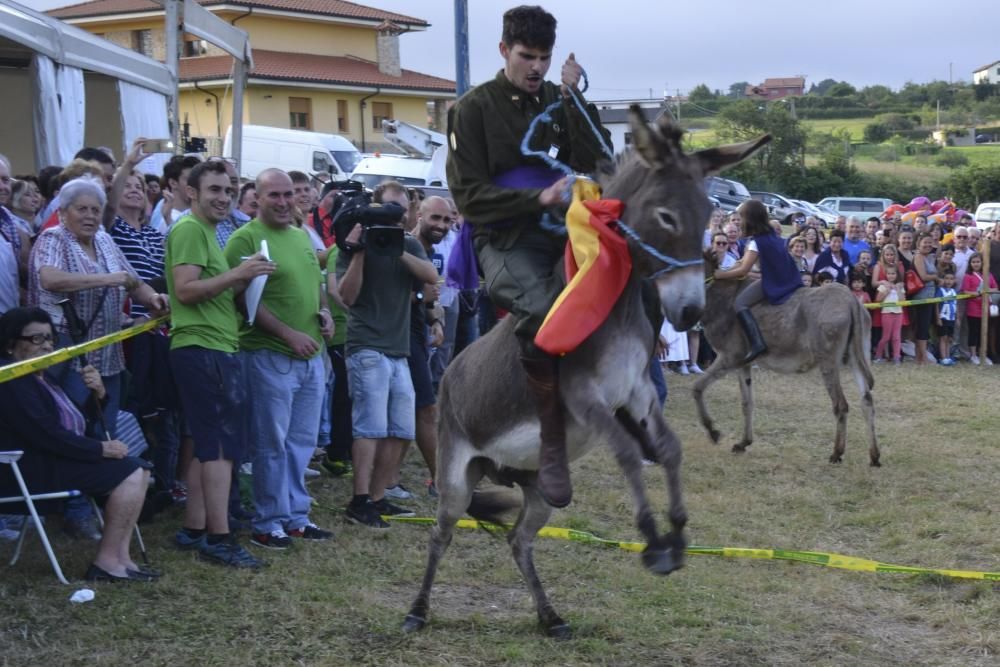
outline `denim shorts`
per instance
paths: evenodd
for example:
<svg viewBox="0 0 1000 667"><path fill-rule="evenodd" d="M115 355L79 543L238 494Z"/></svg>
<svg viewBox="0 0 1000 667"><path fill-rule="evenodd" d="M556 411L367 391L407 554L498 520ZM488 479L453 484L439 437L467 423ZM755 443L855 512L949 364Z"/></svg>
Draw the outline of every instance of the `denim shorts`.
<svg viewBox="0 0 1000 667"><path fill-rule="evenodd" d="M246 406L242 364L235 354L194 346L170 350L170 361L178 387L186 423L194 442L194 457L203 462L221 459L240 462L245 436L244 414Z"/></svg>
<svg viewBox="0 0 1000 667"><path fill-rule="evenodd" d="M355 439L381 439L389 437L410 440L415 439L415 395L407 359L403 357L391 357L375 350L364 349L351 353L346 360L349 388L353 404L352 409L353 435Z"/></svg>

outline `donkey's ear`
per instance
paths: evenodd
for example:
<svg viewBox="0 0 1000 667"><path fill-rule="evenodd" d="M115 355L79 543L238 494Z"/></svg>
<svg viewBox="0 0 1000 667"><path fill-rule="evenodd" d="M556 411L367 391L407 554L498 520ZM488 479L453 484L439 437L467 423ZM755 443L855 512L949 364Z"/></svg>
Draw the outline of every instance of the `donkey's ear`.
<svg viewBox="0 0 1000 667"><path fill-rule="evenodd" d="M772 140L772 135L766 134L756 139L746 142L697 151L693 156L700 164L705 177L717 174L723 169L741 162Z"/></svg>
<svg viewBox="0 0 1000 667"><path fill-rule="evenodd" d="M630 106L628 115L632 137L632 145L645 166L652 169L660 169L663 164L661 151L657 145L656 138L649 126L641 109L638 105L634 104Z"/></svg>

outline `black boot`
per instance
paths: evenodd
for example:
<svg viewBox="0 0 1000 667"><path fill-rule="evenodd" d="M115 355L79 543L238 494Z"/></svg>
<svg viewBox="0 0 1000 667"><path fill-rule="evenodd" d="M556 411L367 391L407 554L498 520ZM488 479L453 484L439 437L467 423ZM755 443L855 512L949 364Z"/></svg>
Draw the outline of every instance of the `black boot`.
<svg viewBox="0 0 1000 667"><path fill-rule="evenodd" d="M567 506L573 498L566 449L564 415L559 395L557 359L536 348L532 343L524 343L522 347L521 362L528 376L528 387L536 403L541 429L541 442L538 477L538 489L544 500L553 507L560 508Z"/></svg>
<svg viewBox="0 0 1000 667"><path fill-rule="evenodd" d="M751 311L747 308L737 312L737 318L743 330L750 348L743 360L744 365L750 363L761 354L767 351L767 347L764 341L758 325Z"/></svg>

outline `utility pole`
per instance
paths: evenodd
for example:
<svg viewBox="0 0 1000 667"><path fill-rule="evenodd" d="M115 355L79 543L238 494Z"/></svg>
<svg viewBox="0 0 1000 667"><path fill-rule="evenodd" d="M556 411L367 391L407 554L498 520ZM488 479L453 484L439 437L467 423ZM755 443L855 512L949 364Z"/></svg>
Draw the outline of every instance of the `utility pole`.
<svg viewBox="0 0 1000 667"><path fill-rule="evenodd" d="M180 137L179 98L179 74L180 34L183 23L183 4L181 0L165 0L165 63L170 73L172 80L172 90L170 100L170 113L168 118L171 137L174 141L176 154L182 154L184 149Z"/></svg>
<svg viewBox="0 0 1000 667"><path fill-rule="evenodd" d="M681 100L679 87L676 91L677 95L676 100L676 104L677 114L676 121L679 126L681 122Z"/></svg>
<svg viewBox="0 0 1000 667"><path fill-rule="evenodd" d="M941 109L940 108L940 99L938 99L936 106L937 113L936 114L936 130L940 130L941 125L940 116Z"/></svg>
<svg viewBox="0 0 1000 667"><path fill-rule="evenodd" d="M455 38L456 93L459 98L469 89L470 70L469 63L468 18L468 7L467 0L454 0Z"/></svg>

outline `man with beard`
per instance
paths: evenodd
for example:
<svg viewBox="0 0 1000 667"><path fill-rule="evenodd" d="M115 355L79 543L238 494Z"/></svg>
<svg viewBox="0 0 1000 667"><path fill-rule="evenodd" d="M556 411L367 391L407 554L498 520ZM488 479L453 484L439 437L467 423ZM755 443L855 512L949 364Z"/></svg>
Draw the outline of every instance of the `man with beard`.
<svg viewBox="0 0 1000 667"><path fill-rule="evenodd" d="M561 68L561 86L545 81L555 40L556 19L540 7L519 6L504 13L500 53L506 63L494 79L473 88L456 103L449 115L448 184L461 213L475 228L473 241L492 301L515 317L522 362L539 413L541 443L538 478L540 494L552 507L566 507L572 495L565 444L565 426L558 381L558 360L533 345L536 332L564 286L561 262L566 240L543 229L539 222L548 207L566 207L567 179L539 158L523 156L519 148L533 120L555 101L563 102L552 111L552 121L538 125L530 145L578 172L591 173L604 154L601 142L610 143L610 133L602 129L596 108L586 104L584 114L570 96L583 74L572 52Z"/></svg>

